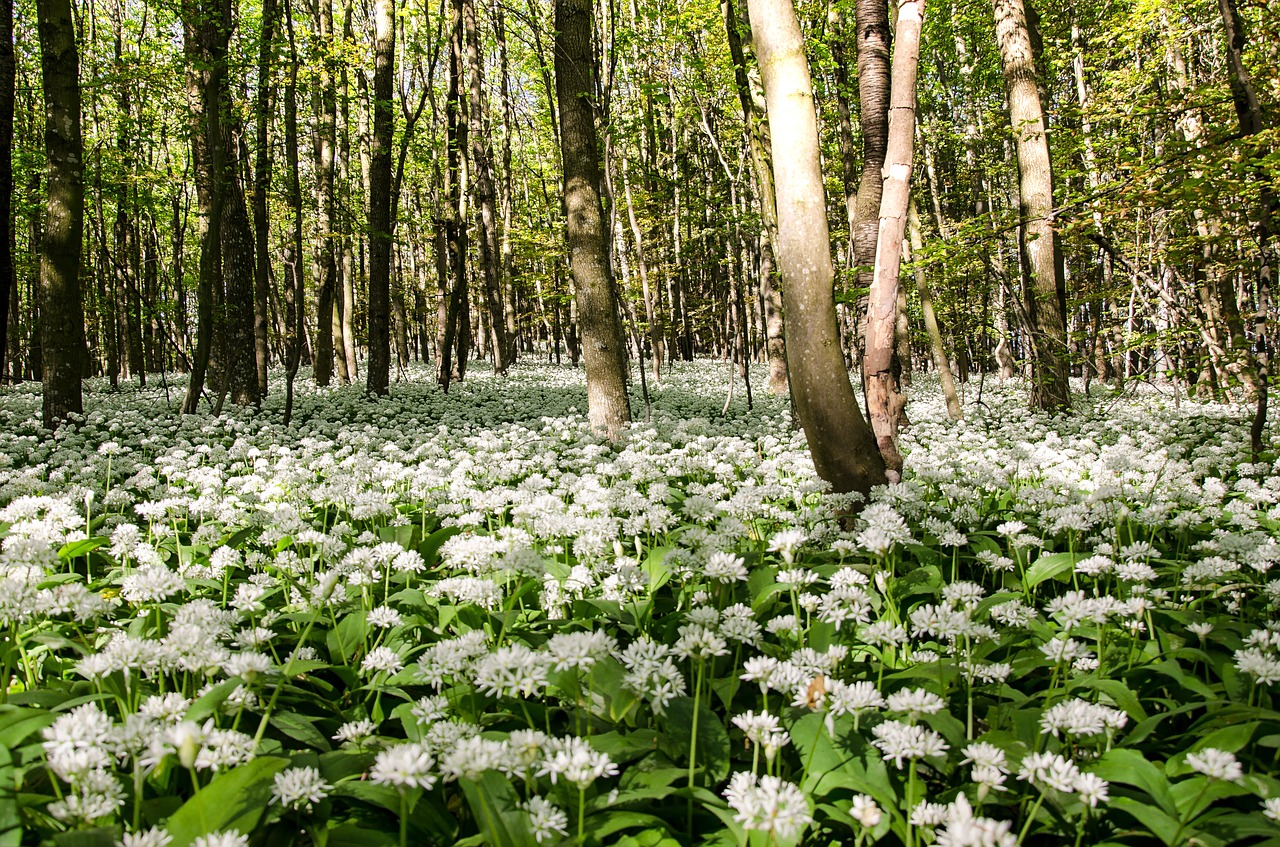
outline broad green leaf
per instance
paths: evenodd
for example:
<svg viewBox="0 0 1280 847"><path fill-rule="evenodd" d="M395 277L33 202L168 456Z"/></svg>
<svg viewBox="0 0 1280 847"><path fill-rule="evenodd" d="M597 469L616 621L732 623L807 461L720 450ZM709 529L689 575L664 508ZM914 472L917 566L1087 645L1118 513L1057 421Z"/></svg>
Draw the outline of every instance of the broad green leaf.
<svg viewBox="0 0 1280 847"><path fill-rule="evenodd" d="M696 765L704 770L708 784L720 783L728 775L730 747L728 734L723 723L705 704L699 704L697 712L697 731ZM687 752L691 749L694 729L694 700L688 697L673 698L667 707L666 720L667 734L673 742Z"/></svg>
<svg viewBox="0 0 1280 847"><path fill-rule="evenodd" d="M1068 551L1040 556L1026 571L1024 578L1025 585L1029 588L1033 588L1048 579L1056 578L1068 573L1073 569L1077 557Z"/></svg>
<svg viewBox="0 0 1280 847"><path fill-rule="evenodd" d="M0 745L0 847L18 847L21 842L23 831L19 810L17 795L14 789L15 775L12 758L7 745Z"/></svg>
<svg viewBox="0 0 1280 847"><path fill-rule="evenodd" d="M1146 793L1167 814L1176 816L1177 808L1168 780L1159 767L1149 761L1138 751L1126 748L1117 748L1106 752L1099 760L1086 769L1107 781L1136 787Z"/></svg>
<svg viewBox="0 0 1280 847"><path fill-rule="evenodd" d="M64 561L71 561L109 543L110 539L104 536L96 536L65 544L58 551L59 558Z"/></svg>
<svg viewBox="0 0 1280 847"><path fill-rule="evenodd" d="M170 847L186 847L197 837L203 834L234 829L244 834L252 833L271 799L275 774L287 767L291 762L284 757L264 756L217 775L187 801L168 819L165 826L173 840Z"/></svg>
<svg viewBox="0 0 1280 847"><path fill-rule="evenodd" d="M518 808L518 798L508 779L494 770L486 770L477 781L463 778L458 781L474 817L485 836L485 843L491 847L524 847L533 841L528 825L527 814Z"/></svg>
<svg viewBox="0 0 1280 847"><path fill-rule="evenodd" d="M269 724L288 737L301 742L318 751L328 751L332 748L329 739L315 728L313 722L297 712L285 711L277 711L270 716Z"/></svg>
<svg viewBox="0 0 1280 847"><path fill-rule="evenodd" d="M1182 828L1178 819L1155 807L1129 797L1113 797L1109 803L1109 808L1122 810L1132 816L1167 847L1176 847L1176 844L1186 844L1185 837L1191 833Z"/></svg>

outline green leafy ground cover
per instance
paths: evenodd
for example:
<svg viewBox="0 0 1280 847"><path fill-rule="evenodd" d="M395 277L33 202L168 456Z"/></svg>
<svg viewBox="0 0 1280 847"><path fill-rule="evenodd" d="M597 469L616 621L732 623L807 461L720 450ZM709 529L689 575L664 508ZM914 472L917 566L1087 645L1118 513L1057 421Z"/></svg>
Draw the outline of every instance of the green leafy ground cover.
<svg viewBox="0 0 1280 847"><path fill-rule="evenodd" d="M721 416L723 369L702 363L675 371L655 391L655 417L612 445L588 433L580 371L523 365L506 381L478 374L443 397L420 377L373 403L353 388L304 395L288 429L274 404L255 415L179 418L163 389L90 392L85 421L41 439L37 395L17 388L0 397L0 609L5 702L0 707L0 845L200 845L590 844L1181 845L1280 844L1280 716L1273 704L1280 668L1276 529L1280 524L1280 474L1271 459L1250 464L1242 409L1189 403L1149 388L1079 399L1073 417L1050 420L1026 412L1022 387L987 385L964 423L948 423L935 390L914 386L905 482L879 491L855 525L841 527L777 398Z"/></svg>

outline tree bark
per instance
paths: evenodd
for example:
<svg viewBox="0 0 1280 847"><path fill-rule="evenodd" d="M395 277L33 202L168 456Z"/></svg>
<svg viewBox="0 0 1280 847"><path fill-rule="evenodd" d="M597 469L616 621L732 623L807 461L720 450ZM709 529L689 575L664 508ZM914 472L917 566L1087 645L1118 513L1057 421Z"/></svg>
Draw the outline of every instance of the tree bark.
<svg viewBox="0 0 1280 847"><path fill-rule="evenodd" d="M554 60L563 168L567 236L586 371L589 418L592 428L613 439L631 419L625 380L626 368L624 343L608 256L600 193L601 163L593 105L592 0L556 0Z"/></svg>
<svg viewBox="0 0 1280 847"><path fill-rule="evenodd" d="M79 276L83 225L83 152L78 54L70 0L39 0L37 7L43 89L46 118L44 141L47 164L47 210L41 257L41 335L42 341L43 425L51 430L83 411L81 378L85 368L84 317Z"/></svg>
<svg viewBox="0 0 1280 847"><path fill-rule="evenodd" d="M1032 407L1048 411L1069 409L1070 398L1063 259L1053 213L1053 173L1033 58L1031 39L1023 0L994 0L996 39L999 46L1017 154L1019 180L1020 230L1019 234L1032 370L1031 401Z"/></svg>
<svg viewBox="0 0 1280 847"><path fill-rule="evenodd" d="M817 474L839 492L869 493L872 487L886 481L884 463L859 409L840 348L833 293L834 271L831 260L812 86L802 37L791 0L749 0L749 7L770 120L779 230L778 262L785 285L784 295L788 369L797 415L806 435Z"/></svg>
<svg viewBox="0 0 1280 847"><path fill-rule="evenodd" d="M17 312L14 302L17 292L16 272L14 262L13 180L12 151L14 124L16 73L13 32L13 0L0 0L0 382L6 381L8 374L10 344L14 339L10 337L10 325Z"/></svg>
<svg viewBox="0 0 1280 847"><path fill-rule="evenodd" d="M924 0L899 0L893 64L885 174L879 213L879 224L872 283L870 288L863 369L869 419L891 480L900 477L903 460L897 446L897 431L905 400L902 395L894 360L900 269L913 164L915 119L916 84L921 30L925 6Z"/></svg>
<svg viewBox="0 0 1280 847"><path fill-rule="evenodd" d="M932 357L938 373L949 416L953 420L958 420L963 416L954 384L954 380L933 305L932 293L922 266L917 265L915 272L915 280L922 307L923 318L930 341ZM914 200L909 201L908 214L909 242L911 252L917 254L924 248L919 217Z"/></svg>
<svg viewBox="0 0 1280 847"><path fill-rule="evenodd" d="M284 422L287 427L292 415L295 382L301 359L303 331L305 324L303 258L303 223L302 196L299 172L297 97L297 83L299 64L292 15L291 0L284 0L285 16L289 42L289 70L284 95L284 125L286 169L286 197L291 217L291 240L284 253L286 280L284 292L286 395Z"/></svg>
<svg viewBox="0 0 1280 847"><path fill-rule="evenodd" d="M270 270L269 223L267 208L267 196L271 183L271 153L268 133L274 93L273 68L276 18L278 13L277 0L263 0L257 75L258 79L255 107L255 150L253 202L256 261L254 277L254 335L257 383L259 394L264 397L268 392L269 339L268 335Z"/></svg>
<svg viewBox="0 0 1280 847"><path fill-rule="evenodd" d="M722 12L724 17L731 60L734 66L735 81L745 125L763 230L760 241L760 261L759 294L765 313L766 352L770 373L769 383L771 394L780 395L788 393L781 297L773 281L774 258L777 252L777 215L773 173L769 159L771 142L765 101L758 78L748 70L745 47L749 46L750 39L744 44L739 32L741 22L734 10L732 0L722 0Z"/></svg>
<svg viewBox="0 0 1280 847"><path fill-rule="evenodd" d="M891 84L890 49L891 32L887 0L857 0L855 7L855 40L857 60L860 123L863 140L863 164L855 201L853 228L854 266L862 268L858 275L858 287L869 288L872 282L879 226L879 213L884 180L883 171L888 142L889 126L888 116Z"/></svg>
<svg viewBox="0 0 1280 847"><path fill-rule="evenodd" d="M475 170L473 183L479 232L481 271L483 277L485 306L488 315L489 345L493 352L493 365L496 374L505 374L508 364L508 346L503 305L501 249L499 243L492 146L484 125L484 65L481 53L479 28L474 0L463 0L463 13L469 81L469 99L468 112L471 155Z"/></svg>
<svg viewBox="0 0 1280 847"><path fill-rule="evenodd" d="M390 289L393 211L391 205L392 151L394 129L393 88L395 49L395 0L375 0L375 65L373 81L373 127L370 156L368 314L368 358L366 368L366 389L371 394L382 396L389 392L390 354Z"/></svg>
<svg viewBox="0 0 1280 847"><path fill-rule="evenodd" d="M335 206L334 165L336 138L336 120L337 104L333 69L334 61L332 54L335 42L333 28L332 0L317 0L318 48L321 52L320 61L318 108L315 145L317 204L315 262L318 279L317 318L313 367L314 378L317 386L328 386L332 380L334 352L333 320L337 281L337 264L334 228Z"/></svg>

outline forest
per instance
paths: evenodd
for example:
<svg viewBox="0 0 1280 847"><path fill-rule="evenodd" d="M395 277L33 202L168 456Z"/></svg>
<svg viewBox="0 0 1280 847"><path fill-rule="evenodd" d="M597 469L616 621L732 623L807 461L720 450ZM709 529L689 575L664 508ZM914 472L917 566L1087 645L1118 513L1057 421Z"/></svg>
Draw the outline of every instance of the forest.
<svg viewBox="0 0 1280 847"><path fill-rule="evenodd" d="M1280 452L1272 386L1280 180L1280 15L1269 0L377 0L0 0L0 467L0 847L825 846L1280 846L1280 550Z"/></svg>

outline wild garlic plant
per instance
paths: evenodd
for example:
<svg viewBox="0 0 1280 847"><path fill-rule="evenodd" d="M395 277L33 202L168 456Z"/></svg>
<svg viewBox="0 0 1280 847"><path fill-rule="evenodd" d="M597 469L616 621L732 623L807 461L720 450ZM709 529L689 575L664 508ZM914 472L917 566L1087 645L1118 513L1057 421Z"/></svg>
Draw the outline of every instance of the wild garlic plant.
<svg viewBox="0 0 1280 847"><path fill-rule="evenodd" d="M91 383L91 414L52 435L38 430L39 395L21 386L0 397L0 699L0 740L10 752L16 818L34 841L69 833L102 844L290 843L682 844L1211 844L1277 832L1275 684L1280 680L1279 579L1280 467L1247 455L1243 410L1099 389L1057 419L1026 412L1023 385L987 386L983 404L952 424L925 378L916 378L903 481L877 490L853 523L836 519L850 504L825 492L779 398L723 406L722 369L679 365L652 389L655 416L612 443L589 432L580 371L522 364L505 380L479 372L441 396L421 369L377 403L353 388L301 389L288 428L274 396L260 413L178 417L162 388L108 392Z"/></svg>

